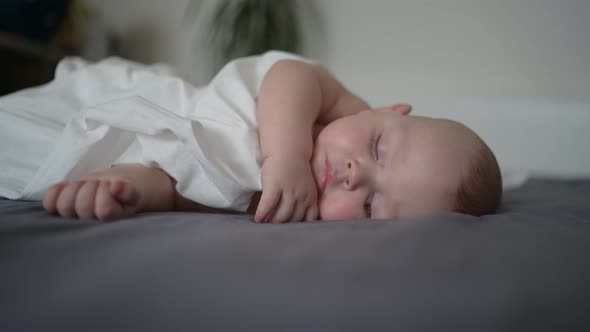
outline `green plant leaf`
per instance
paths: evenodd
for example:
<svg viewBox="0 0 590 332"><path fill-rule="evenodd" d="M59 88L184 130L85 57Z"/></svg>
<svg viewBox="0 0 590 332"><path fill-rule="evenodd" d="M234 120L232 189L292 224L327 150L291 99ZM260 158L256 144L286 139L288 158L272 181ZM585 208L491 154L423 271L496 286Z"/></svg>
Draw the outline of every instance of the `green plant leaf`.
<svg viewBox="0 0 590 332"><path fill-rule="evenodd" d="M223 0L218 2L211 19L209 28L213 54L218 61L217 68L235 58L263 53L269 50L281 50L296 53L300 50L301 42L301 35L297 10L293 0Z"/></svg>

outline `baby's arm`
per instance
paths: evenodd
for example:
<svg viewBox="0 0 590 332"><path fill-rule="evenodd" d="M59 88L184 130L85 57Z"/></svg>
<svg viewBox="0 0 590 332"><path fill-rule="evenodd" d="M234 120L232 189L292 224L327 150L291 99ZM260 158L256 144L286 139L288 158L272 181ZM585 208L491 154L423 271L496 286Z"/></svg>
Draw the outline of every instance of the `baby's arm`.
<svg viewBox="0 0 590 332"><path fill-rule="evenodd" d="M312 220L317 218L317 186L313 178L310 163L313 150L313 137L312 132L314 124L325 125L338 118L356 113L370 107L364 101L351 93L331 75L321 67L293 60L281 60L274 65L265 76L257 100L257 112L261 150L263 159L262 170L262 179L263 193L254 219L259 222L269 220L281 222L292 220Z"/></svg>
<svg viewBox="0 0 590 332"><path fill-rule="evenodd" d="M74 181L58 183L50 188L44 196L43 204L46 210L66 217L81 218L97 218L101 220L110 220L128 217L138 212L151 211L165 211L174 210L180 196L176 193L172 179L162 170L137 164L120 164L107 169L86 175ZM187 205L186 201L182 199L182 205Z"/></svg>

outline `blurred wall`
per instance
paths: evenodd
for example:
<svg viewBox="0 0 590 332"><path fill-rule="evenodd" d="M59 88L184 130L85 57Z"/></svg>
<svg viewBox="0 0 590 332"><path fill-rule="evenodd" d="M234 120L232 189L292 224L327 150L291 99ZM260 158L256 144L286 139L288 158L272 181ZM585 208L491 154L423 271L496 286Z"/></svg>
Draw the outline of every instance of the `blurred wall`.
<svg viewBox="0 0 590 332"><path fill-rule="evenodd" d="M399 1L377 0L364 1L346 0L320 0L326 20L327 42L324 58L340 76L376 101L380 101L388 95L475 95L498 96L555 96L569 98L590 97L590 27L590 1L584 0L475 0L407 0Z"/></svg>
<svg viewBox="0 0 590 332"><path fill-rule="evenodd" d="M311 2L317 10L319 23L307 21L306 54L317 58L353 89L374 103L386 103L389 96L424 95L457 96L461 95L584 98L590 95L590 19L590 1L583 0L367 0L298 0ZM206 41L202 37L207 5L215 4L215 0L82 0L100 11L107 23L121 39L121 48L123 55L145 62L166 61L179 68L183 75L198 83L206 82ZM201 13L195 16L185 17L187 5L191 1L203 7ZM310 31L310 26L319 31Z"/></svg>

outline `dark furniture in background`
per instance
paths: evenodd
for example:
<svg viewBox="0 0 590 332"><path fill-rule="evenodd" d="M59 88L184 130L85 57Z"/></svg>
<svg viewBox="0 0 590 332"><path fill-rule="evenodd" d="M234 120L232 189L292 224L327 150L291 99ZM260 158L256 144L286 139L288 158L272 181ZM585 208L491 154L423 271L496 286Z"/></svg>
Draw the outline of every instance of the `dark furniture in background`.
<svg viewBox="0 0 590 332"><path fill-rule="evenodd" d="M67 15L70 4L69 0L1 0L0 5L0 78L0 95L47 82L52 79L55 66L64 54L55 44L52 39Z"/></svg>
<svg viewBox="0 0 590 332"><path fill-rule="evenodd" d="M64 55L56 47L27 39L20 36L4 32L0 32L0 78L0 95L2 95L25 88L42 84L50 81L53 77L55 68L58 62Z"/></svg>

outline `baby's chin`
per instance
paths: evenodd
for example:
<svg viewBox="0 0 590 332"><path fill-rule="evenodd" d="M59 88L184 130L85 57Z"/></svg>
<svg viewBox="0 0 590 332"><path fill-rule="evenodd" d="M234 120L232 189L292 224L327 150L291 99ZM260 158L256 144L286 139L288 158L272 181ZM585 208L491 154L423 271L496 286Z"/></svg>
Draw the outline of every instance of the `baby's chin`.
<svg viewBox="0 0 590 332"><path fill-rule="evenodd" d="M335 202L335 204L329 204L324 200L320 196L318 199L318 220L329 221L338 221L351 220L364 219L364 216L361 216L362 212L352 208L349 204L344 206L338 202Z"/></svg>

